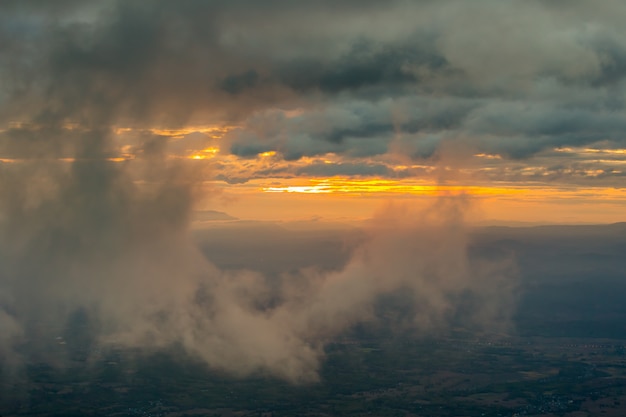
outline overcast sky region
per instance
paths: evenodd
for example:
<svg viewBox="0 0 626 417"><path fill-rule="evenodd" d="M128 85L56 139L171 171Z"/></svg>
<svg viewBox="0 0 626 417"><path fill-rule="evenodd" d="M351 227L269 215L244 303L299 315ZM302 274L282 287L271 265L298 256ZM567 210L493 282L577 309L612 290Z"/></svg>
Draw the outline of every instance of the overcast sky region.
<svg viewBox="0 0 626 417"><path fill-rule="evenodd" d="M623 221L626 207L626 3L622 1L486 0L298 1L276 0L110 0L0 1L0 325L0 355L17 366L26 359L18 348L26 340L52 340L75 314L85 315L98 343L158 348L176 343L214 367L241 375L262 371L295 382L316 380L326 342L357 323L374 319L377 296L406 291L417 307L412 325L423 330L444 325L458 310L457 300L470 296L476 307L466 315L479 326L507 326L516 291L514 262L508 258L475 261L467 258L468 226L476 222L605 223ZM341 223L360 226L364 232L343 263L329 269L311 267L272 279L260 271L217 268L201 251L189 232L211 222L288 222L304 228Z"/></svg>

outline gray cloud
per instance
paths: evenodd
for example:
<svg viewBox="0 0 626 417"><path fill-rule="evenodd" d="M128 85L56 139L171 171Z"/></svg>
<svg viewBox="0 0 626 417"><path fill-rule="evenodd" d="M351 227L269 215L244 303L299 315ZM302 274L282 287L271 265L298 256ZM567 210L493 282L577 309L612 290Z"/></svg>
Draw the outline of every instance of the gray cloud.
<svg viewBox="0 0 626 417"><path fill-rule="evenodd" d="M432 42L428 36L424 36L427 41L417 38L424 45L412 43L408 45L384 45L378 46L371 41L356 41L349 51L335 61L329 62L324 65L314 60L310 62L303 61L294 63L292 68L287 67L281 77L281 81L290 87L298 91L317 89L327 93L333 93L380 85L391 88L395 85L414 84L419 81L418 76L411 68L422 67L433 72L445 66L445 59L435 52Z"/></svg>
<svg viewBox="0 0 626 417"><path fill-rule="evenodd" d="M326 108L326 129L317 129L314 111L311 123L277 129L275 134L288 134L288 138L271 138L273 133L241 132L247 138L231 147L235 155L248 156L278 147L257 142L282 142L282 151L288 160L328 152L361 155L386 152L390 133L433 132L438 135L459 135L477 143L477 147L517 158L527 157L552 146L590 144L600 139L612 140L621 147L618 115L607 115L605 111L588 109L580 118L568 107L572 104L565 95L578 94L591 105L600 93L615 111L623 108L621 71L626 35L615 17L625 15L624 7L608 0L593 10L578 3L502 2L485 1L472 2L393 2L383 5L348 2L331 8L328 3L266 2L262 6L250 1L230 2L114 2L105 7L90 3L61 2L56 6L10 2L3 6L12 23L3 30L4 61L2 77L9 80L3 91L5 120L26 120L36 111L36 123L109 123L123 119L131 124L181 124L191 119L209 122L226 118L242 121L247 131L267 108ZM366 101L379 110L358 116L353 126L332 115L342 108L361 106ZM391 100L414 104L402 124L390 118ZM526 119L520 108L529 106L544 120ZM370 141L341 144L346 137L374 138ZM471 138L472 133L493 137L493 143ZM452 107L433 111L432 104L446 102ZM529 97L551 81L554 87ZM466 120L471 109L478 120ZM577 134L563 134L563 129L576 130ZM93 120L95 113L106 119Z"/></svg>

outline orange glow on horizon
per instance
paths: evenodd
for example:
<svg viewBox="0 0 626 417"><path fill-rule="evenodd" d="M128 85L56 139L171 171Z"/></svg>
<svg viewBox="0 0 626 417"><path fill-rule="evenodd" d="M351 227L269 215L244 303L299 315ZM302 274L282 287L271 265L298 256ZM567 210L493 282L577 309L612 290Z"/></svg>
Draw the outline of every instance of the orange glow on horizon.
<svg viewBox="0 0 626 417"><path fill-rule="evenodd" d="M607 187L583 187L570 185L520 184L499 183L463 185L456 183L438 185L432 182L405 179L401 180L333 178L305 179L301 178L283 178L268 182L262 179L255 179L241 184L225 184L213 181L207 190L217 187L229 196L228 202L216 204L221 209L239 218L278 221L300 219L315 216L332 221L345 221L365 219L382 206L391 201L408 204L418 209L430 207L438 198L461 196L469 198L471 210L468 215L468 221L494 220L500 222L581 223L611 223L625 220L623 214L626 207L626 189Z"/></svg>
<svg viewBox="0 0 626 417"><path fill-rule="evenodd" d="M387 194L426 195L433 196L451 194L490 195L502 195L523 194L526 189L514 187L494 187L451 185L435 185L424 183L378 179L366 180L360 180L334 178L330 179L309 179L309 185L286 185L262 187L261 191L268 193L299 193L322 194Z"/></svg>
<svg viewBox="0 0 626 417"><path fill-rule="evenodd" d="M236 128L237 126L208 125L210 126L189 126L182 128L175 129L173 128L159 128L141 129L130 127L116 127L114 130L115 134L119 135L125 133L136 131L146 130L155 135L164 136L174 139L180 139L189 134L198 132L214 138L221 138L227 133Z"/></svg>
<svg viewBox="0 0 626 417"><path fill-rule="evenodd" d="M187 158L197 160L202 160L212 158L216 156L219 152L220 151L219 147L210 147L197 152L196 152L192 154Z"/></svg>
<svg viewBox="0 0 626 417"><path fill-rule="evenodd" d="M123 162L134 159L134 155L122 155L124 156L117 157L101 158L103 159L96 158L92 159L86 158L75 158L71 157L63 158L0 158L0 162L7 163L16 163L38 161L54 161L72 163L78 161L104 160L111 162Z"/></svg>
<svg viewBox="0 0 626 417"><path fill-rule="evenodd" d="M473 156L488 159L496 159L500 160L502 159L501 155L497 154L492 154L482 153L478 153L480 154L476 154Z"/></svg>
<svg viewBox="0 0 626 417"><path fill-rule="evenodd" d="M608 149L586 148L581 148L563 147L561 148L555 148L554 151L564 153L578 153L585 154L583 153L594 154L598 154L621 155L626 155L626 149Z"/></svg>

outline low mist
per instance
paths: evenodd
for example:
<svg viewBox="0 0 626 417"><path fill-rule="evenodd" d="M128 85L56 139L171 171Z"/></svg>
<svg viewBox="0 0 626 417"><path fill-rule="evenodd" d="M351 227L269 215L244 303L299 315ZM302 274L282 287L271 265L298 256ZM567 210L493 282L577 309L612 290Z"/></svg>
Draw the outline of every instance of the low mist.
<svg viewBox="0 0 626 417"><path fill-rule="evenodd" d="M464 214L471 203L466 196L441 196L427 212L396 205L382 209L330 269L313 263L300 268L276 255L272 274L231 264L229 268L217 268L191 231L192 215L198 201L210 201L211 190L204 196L206 180L218 177L172 149L174 139L158 129L185 129L191 126L254 125L249 131L234 128L219 146L222 153L245 159L269 150L289 161L331 152L362 157L387 153L391 139L403 129L383 117L372 125L359 121L374 110L391 114L384 94L381 103L355 118L330 103L344 91L354 91L358 103L365 99L358 88L395 91L397 87L418 80L405 66L374 71L375 77L354 83L350 67L335 75L327 72L346 59L339 49L327 68L308 64L328 55L316 22L302 39L282 34L274 47L272 34L243 8L227 2L137 2L68 2L44 6L11 1L0 6L7 23L0 30L1 68L0 115L0 361L18 374L21 364L37 362L60 366L72 361L88 361L110 347L132 348L141 352L177 347L217 369L242 376L260 372L295 382L316 381L327 343L357 325L381 321L393 327L395 320L381 316L381 302L401 294L404 302L399 327L417 333L445 329L461 324L492 329L508 328L515 282L508 258L477 262L468 260L468 237ZM320 132L321 122L295 119L292 129L282 116L265 121L278 110L295 113L314 108L341 116ZM292 13L279 2L264 10L249 2L250 11L274 19L278 28L291 21ZM322 6L322 17L339 36L347 28L343 19L362 7L351 3L339 16ZM359 24L343 37L349 50L360 50L366 24ZM366 50L365 73L379 62L406 62ZM412 54L417 64L438 69L442 62L435 54ZM414 133L422 126L448 126L448 122L425 123L420 115L417 121L407 120L407 132ZM419 160L438 154L415 149L405 156ZM267 36L269 55L259 54L255 41ZM247 36L239 35L239 29L255 29ZM361 15L355 22L370 22L370 17ZM393 12L405 16L401 3ZM304 128L312 130L310 136L297 133ZM309 12L296 14L308 21ZM378 13L379 6L366 9Z"/></svg>
<svg viewBox="0 0 626 417"><path fill-rule="evenodd" d="M140 160L124 163L78 157L68 166L52 166L45 173L50 182L39 190L26 185L42 175L40 166L30 175L26 164L9 164L2 169L2 263L0 317L4 329L1 341L2 362L18 367L21 362L40 361L61 365L70 358L72 338L80 328L82 342L89 341L87 356L108 347L130 347L148 351L177 346L215 368L240 376L261 372L296 382L316 381L326 344L358 324L377 323L381 297L400 293L411 302L399 326L410 332L440 331L454 325L462 315L464 323L492 330L508 328L514 290L513 270L507 260L475 262L468 260L468 232L462 216L469 202L465 196L443 196L429 211L415 212L409 206L391 205L378 212L345 253L345 259L330 268L312 266L270 275L258 271L232 268L219 270L200 249L203 243L193 238L190 223L196 191L193 172L183 164L168 161L157 154L150 154ZM68 345L63 354L49 348L62 339Z"/></svg>

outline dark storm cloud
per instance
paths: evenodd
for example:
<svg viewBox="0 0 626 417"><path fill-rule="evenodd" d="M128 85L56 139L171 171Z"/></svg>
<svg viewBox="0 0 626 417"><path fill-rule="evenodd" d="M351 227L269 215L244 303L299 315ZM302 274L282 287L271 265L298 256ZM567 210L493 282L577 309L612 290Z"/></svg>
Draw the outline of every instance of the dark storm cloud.
<svg viewBox="0 0 626 417"><path fill-rule="evenodd" d="M618 147L623 147L626 143L625 129L626 121L622 114L611 109L592 109L548 105L541 103L495 103L477 110L473 113L470 121L466 124L467 132L476 137L475 144L479 150L517 158L527 158L547 148L590 145L602 141L607 141Z"/></svg>
<svg viewBox="0 0 626 417"><path fill-rule="evenodd" d="M385 153L393 131L393 126L388 106L383 104L364 102L335 103L294 117L287 117L284 113L273 110L256 114L247 120L247 124L227 134L225 138L231 145L232 154L246 157L270 150L281 152L289 160L299 159L304 156L312 156L332 152L355 156L365 156Z"/></svg>
<svg viewBox="0 0 626 417"><path fill-rule="evenodd" d="M259 76L257 72L253 70L250 70L243 73L229 76L223 79L219 84L220 88L231 94L237 94L242 92L246 89L249 89L254 87L258 84L259 80Z"/></svg>
<svg viewBox="0 0 626 417"><path fill-rule="evenodd" d="M600 186L622 188L624 172L624 158L622 153L612 153L611 149L603 149L600 142L598 149L586 150L581 148L575 149L562 149L558 151L544 151L539 153L533 158L532 162L519 160L513 162L503 159L490 159L481 162L478 177L482 179L493 181L507 181L513 183L521 183L525 181L533 181L543 183L553 183L586 186Z"/></svg>
<svg viewBox="0 0 626 417"><path fill-rule="evenodd" d="M591 109L579 114L571 110L569 96L576 94L590 105L600 100L616 112L624 108L621 92L626 88L622 79L626 35L615 17L625 14L622 4L606 0L595 11L579 3L507 2L479 1L469 4L457 1L435 2L345 2L339 6L328 3L225 1L142 2L68 3L9 2L3 5L7 15L0 45L5 51L2 77L10 81L3 90L5 120L30 118L35 111L37 123L112 123L180 125L191 119L209 122L226 118L246 126L269 108L336 109L339 101L346 106L366 101L379 108L379 114L371 121L363 114L359 123L350 126L331 120L322 132L313 125L275 129L275 134L299 135L295 140L249 133L232 145L233 154L247 157L268 150L278 150L290 159L327 152L362 155L387 152L390 135L428 132L446 138L460 137L480 150L525 159L548 147L591 144L603 138L621 146L619 115ZM399 112L393 101L411 101L414 107ZM432 112L432 104L445 99L450 108ZM376 146L370 140L345 142L348 137L380 140ZM436 150L415 152L420 158L435 154ZM543 113L529 118L525 106Z"/></svg>
<svg viewBox="0 0 626 417"><path fill-rule="evenodd" d="M603 36L592 40L592 46L602 57L600 65L600 69L596 75L588 81L593 85L599 87L610 87L619 84L626 76L626 46L622 40L611 37Z"/></svg>
<svg viewBox="0 0 626 417"><path fill-rule="evenodd" d="M319 90L328 93L336 93L346 90L354 90L364 87L382 85L390 88L397 84L410 84L418 82L418 75L411 71L412 67L421 66L432 71L438 70L446 64L445 59L436 53L432 40L425 36L426 40L419 37L414 38L419 44L412 43L408 45L377 45L371 41L356 41L346 53L335 60L322 64L317 61L303 61L294 63L292 68L287 68L282 77L282 82L298 91Z"/></svg>
<svg viewBox="0 0 626 417"><path fill-rule="evenodd" d="M284 51L297 48L297 59L316 59L317 53L310 54L307 49L312 43L325 41L320 34L310 33L311 39L306 38L309 24L304 25L305 38L292 41L259 24L263 20L275 25L288 24L292 20L308 19L306 10L299 10L295 3L273 2L258 8L254 2L185 1L175 4L165 1L146 2L130 1L110 3L107 7L89 9L89 4L82 5L83 15L77 12L65 21L59 13L46 16L46 10L37 8L35 4L20 6L5 6L9 12L15 12L16 26L30 24L30 29L14 33L18 44L27 40L35 45L29 58L36 61L38 72L32 75L37 81L22 99L29 99L29 111L33 111L33 104L43 106L63 99L63 109L76 118L95 106L100 113L109 112L108 117L122 117L137 122L156 119L182 123L189 115L206 110L216 111L223 115L236 115L286 98L274 74L282 74L282 66L294 60L281 57ZM373 59L364 51L363 63L350 70L350 56L346 57L337 51L343 64L335 65L331 54L327 65L333 72L337 67L337 75L323 75L315 82L316 76L305 75L312 83L337 86L343 82L354 83L349 75L364 71L364 83L383 83L401 73L400 58L394 58L394 53L376 52ZM314 16L327 11L322 4L306 7ZM245 91L247 96L235 104L228 97ZM345 6L333 11L339 16L352 12L351 7ZM357 41L349 33L345 42L349 46ZM8 87L8 95L21 95L19 90ZM24 68L17 67L11 75L17 77ZM30 22L33 16L39 16L44 22ZM36 103L44 97L48 103ZM65 10L71 9L69 2Z"/></svg>
<svg viewBox="0 0 626 417"><path fill-rule="evenodd" d="M523 49L511 58L515 61L526 52L527 59L505 73L491 51L479 49L477 55L484 54L485 60L477 61L458 48L463 41L456 33L457 28L444 26L464 17L454 12L444 18L443 27L417 30L412 27L400 36L382 39L368 32L342 33L343 47L322 55L308 46L320 41L316 32L298 41L302 47L287 60L281 58L282 40L270 37L275 46L266 59L254 55L236 56L241 60L253 62L258 69L228 75L220 85L246 102L246 107L260 99L279 104L282 97L268 97L267 89L260 97L255 90L261 85L271 90L323 93L322 105L333 111L335 94L342 94L344 102L368 100L379 108L379 114L354 114L360 118L359 123L345 125L340 116L329 118L322 130L311 124L281 131L286 137L272 139L270 134L249 144L233 147L234 153L250 155L260 150L279 150L288 160L330 152L354 156L374 155L387 152L390 138L393 134L429 132L448 141L462 135L465 142L481 151L497 153L515 158L527 158L549 147L587 145L606 139L621 147L620 116L608 114L605 109L572 110L566 98L540 96L534 97L519 89L519 82L530 83L543 79L555 79L559 89L566 91L576 90L576 85L596 85L607 77L618 80L611 72L619 74L619 35L610 32L611 46L596 33L583 40L560 38L551 32L560 26L551 27L544 21L538 26L548 34L548 47L539 44L539 53ZM518 21L513 20L514 37L496 42L469 31L467 37L479 36L476 41L494 42L493 49L519 47L520 42L537 40L534 34L519 31L520 27L541 9L526 8ZM423 98L403 121L390 120L397 111L387 101L390 97L399 100L412 94ZM468 108L464 99L453 92L465 90L476 90L483 100ZM449 108L442 111L432 111L432 92L448 97ZM618 92L600 92L612 112L621 109ZM436 144L433 149L424 150L422 144L414 155L421 158L433 156L441 145ZM282 146L268 147L257 143L278 140ZM517 107L520 102L534 110L535 116ZM305 19L290 9L289 18ZM409 12L433 12L427 8L423 10L410 8ZM312 103L305 95L296 101ZM332 30L335 20L329 19L327 24ZM563 59L556 59L551 54L563 54ZM589 97L588 102L593 103L598 97ZM233 51L224 51L224 56L229 57ZM286 17L279 12L277 20ZM491 73L494 79L483 78ZM505 16L496 10L495 16ZM570 22L562 21L566 28ZM510 87L502 83L509 80Z"/></svg>
<svg viewBox="0 0 626 417"><path fill-rule="evenodd" d="M385 154L390 151L390 144L401 136L403 141L410 141L410 136L423 133L437 135L441 132L454 132L454 129L461 129L464 121L474 109L480 107L480 101L469 99L432 98L416 96L417 97L399 97L393 100L388 99L372 102L362 100L338 101L309 111L297 116L289 117L277 111L260 112L247 119L247 124L226 135L226 140L231 143L231 152L237 156L249 157L271 150L281 152L288 161L306 156L322 155L330 152L344 155L348 157L362 157ZM416 144L417 150L410 151L409 155L420 157L430 157L439 146L439 141L421 140Z"/></svg>

